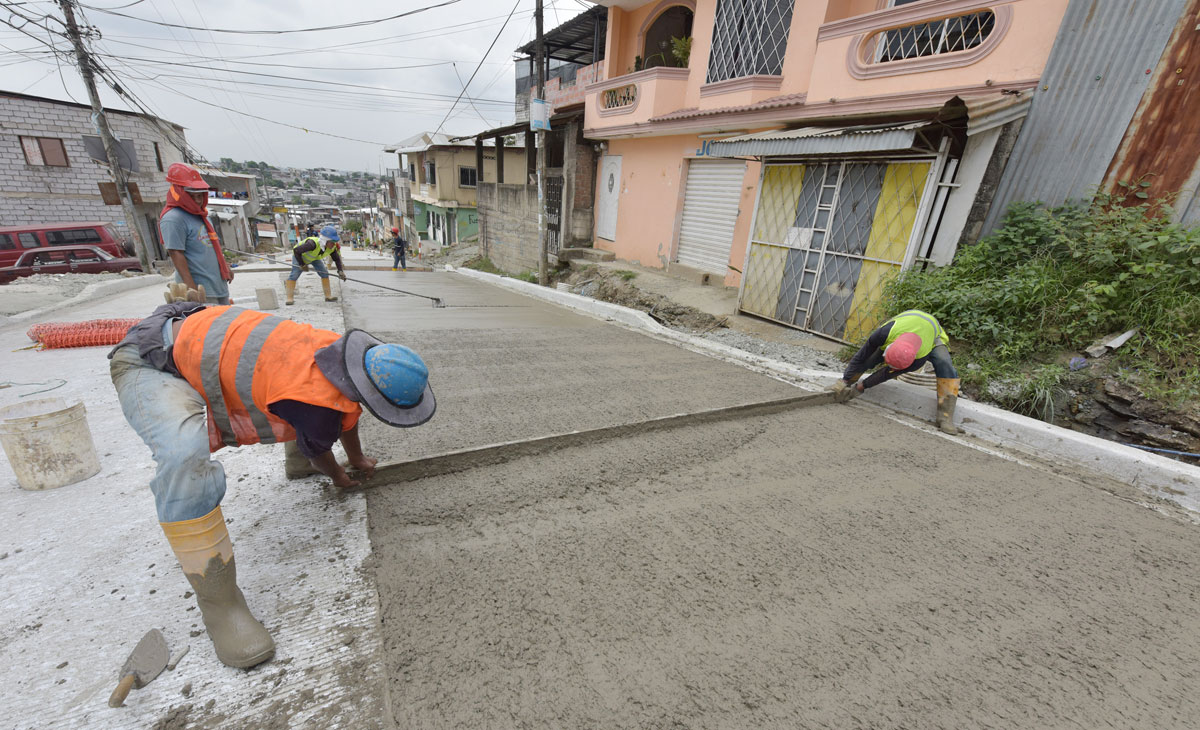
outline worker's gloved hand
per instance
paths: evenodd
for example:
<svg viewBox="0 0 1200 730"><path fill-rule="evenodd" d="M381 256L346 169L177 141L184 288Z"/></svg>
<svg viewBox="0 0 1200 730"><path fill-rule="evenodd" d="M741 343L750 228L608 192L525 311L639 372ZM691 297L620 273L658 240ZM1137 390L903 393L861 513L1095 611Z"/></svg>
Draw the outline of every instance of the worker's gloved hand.
<svg viewBox="0 0 1200 730"><path fill-rule="evenodd" d="M846 403L861 394L860 385L848 383L844 380L839 380L829 388L833 391L835 401L839 403Z"/></svg>
<svg viewBox="0 0 1200 730"><path fill-rule="evenodd" d="M176 282L172 282L167 284L167 292L164 292L164 297L167 303L186 302L191 302L204 303L206 300L206 294L203 285L199 285L194 289L188 288L186 284Z"/></svg>
<svg viewBox="0 0 1200 730"><path fill-rule="evenodd" d="M344 271L338 271L338 276L342 281L346 281L346 275Z"/></svg>
<svg viewBox="0 0 1200 730"><path fill-rule="evenodd" d="M302 272L307 272L311 269L309 269L309 265L305 264L304 264L300 267Z"/></svg>

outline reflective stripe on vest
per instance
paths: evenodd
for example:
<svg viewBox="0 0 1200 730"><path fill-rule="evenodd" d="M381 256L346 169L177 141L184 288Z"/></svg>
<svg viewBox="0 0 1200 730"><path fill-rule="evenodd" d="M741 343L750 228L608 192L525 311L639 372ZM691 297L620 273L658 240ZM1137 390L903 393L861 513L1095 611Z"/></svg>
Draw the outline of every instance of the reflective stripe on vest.
<svg viewBox="0 0 1200 730"><path fill-rule="evenodd" d="M893 316L890 321L895 325L902 318L915 317L920 319L931 326L933 337L932 343L926 348L925 338L922 337L922 347L917 353L918 358L927 356L935 347L945 344L940 333L945 331L936 320L931 316L918 310L909 310ZM885 345L890 345L902 334L908 333L921 334L908 327L907 323L899 327L893 326L889 332Z"/></svg>
<svg viewBox="0 0 1200 730"><path fill-rule="evenodd" d="M205 393L208 398L214 424L224 445L236 446L240 443L234 433L226 406L225 396L220 379L220 356L227 332L237 317L250 310L235 307L231 307L213 322L205 336L200 365L200 374ZM261 443L274 443L276 439L267 417L254 403L252 392L254 370L258 357L270 334L285 320L278 317L267 317L256 324L249 334L239 355L235 373L235 387L238 395L251 420Z"/></svg>

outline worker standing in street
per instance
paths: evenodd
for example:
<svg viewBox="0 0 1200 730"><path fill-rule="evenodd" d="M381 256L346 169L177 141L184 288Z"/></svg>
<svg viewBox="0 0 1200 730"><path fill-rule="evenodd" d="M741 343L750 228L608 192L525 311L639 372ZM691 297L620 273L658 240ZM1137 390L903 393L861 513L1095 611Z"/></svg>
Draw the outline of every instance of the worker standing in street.
<svg viewBox="0 0 1200 730"><path fill-rule="evenodd" d="M218 236L208 216L207 207L210 187L197 170L183 163L174 163L168 168L166 179L170 186L167 195L167 202L160 214L159 224L161 240L175 269L175 280L187 289L203 292L208 302L219 304L230 303L228 284L234 276L224 256Z"/></svg>
<svg viewBox="0 0 1200 730"><path fill-rule="evenodd" d="M408 245L407 241L401 237L399 227L392 227L391 230L393 237L392 244L394 257L393 264L393 271L397 271L397 264L404 270L407 270L406 263L406 256Z"/></svg>
<svg viewBox="0 0 1200 730"><path fill-rule="evenodd" d="M323 258L330 258L336 266L339 278L344 281L346 277L338 246L339 235L331 224L323 228L317 236L311 236L297 243L293 248L293 257L292 268L288 279L285 283L286 291L286 305L293 305L296 283L302 271L307 271L310 265L321 279L326 303L337 301L337 297L333 296L327 268L323 262Z"/></svg>
<svg viewBox="0 0 1200 730"><path fill-rule="evenodd" d="M919 370L928 361L933 363L936 377L937 405L936 423L943 432L955 434L960 432L953 422L960 381L947 347L948 335L937 320L930 314L917 310L909 310L896 315L874 330L851 360L840 380L832 386L837 401L845 403L869 389L903 373ZM859 380L864 372L883 365L860 383Z"/></svg>
<svg viewBox="0 0 1200 730"><path fill-rule="evenodd" d="M345 336L258 311L186 301L162 305L133 328L109 355L111 376L126 419L150 449L158 470L150 483L160 524L193 589L205 625L221 663L247 669L274 656L274 640L249 609L238 585L232 545L220 505L227 489L223 465L209 457L221 447L294 441L313 467L331 478L339 489L358 485L331 453L335 440L343 445L351 467L369 478L378 462L362 452L357 426L364 406L378 419L395 427L413 427L428 421L437 409L426 366L416 353L402 345L384 343L362 330L351 330Z"/></svg>

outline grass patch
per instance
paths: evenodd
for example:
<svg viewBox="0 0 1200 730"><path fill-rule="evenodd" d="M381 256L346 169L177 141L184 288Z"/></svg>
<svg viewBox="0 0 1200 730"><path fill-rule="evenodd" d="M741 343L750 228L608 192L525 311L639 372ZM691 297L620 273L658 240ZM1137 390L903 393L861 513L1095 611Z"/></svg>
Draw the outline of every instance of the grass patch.
<svg viewBox="0 0 1200 730"><path fill-rule="evenodd" d="M476 256L464 262L462 266L487 273L499 275L507 275L502 271L487 257L485 256Z"/></svg>
<svg viewBox="0 0 1200 730"><path fill-rule="evenodd" d="M635 279L638 275L637 273L629 270L616 270L611 273L626 282Z"/></svg>
<svg viewBox="0 0 1200 730"><path fill-rule="evenodd" d="M1200 229L1187 229L1171 221L1171 209L1160 202L1126 206L1123 199L1101 193L1091 205L1048 208L1023 202L1011 206L1000 229L974 246L961 249L951 266L923 271L911 270L890 281L885 293L885 308L894 312L917 307L938 317L954 337L956 361L977 364L963 378L988 393L989 382L1021 374L1023 381L1008 405L1019 411L1044 414L1055 390L1069 373L1060 363L1063 353L1077 353L1101 337L1138 327L1141 331L1114 355L1114 375L1175 406L1200 397L1200 349L1196 345L1200 322ZM1134 197L1144 198L1139 185L1125 185Z"/></svg>

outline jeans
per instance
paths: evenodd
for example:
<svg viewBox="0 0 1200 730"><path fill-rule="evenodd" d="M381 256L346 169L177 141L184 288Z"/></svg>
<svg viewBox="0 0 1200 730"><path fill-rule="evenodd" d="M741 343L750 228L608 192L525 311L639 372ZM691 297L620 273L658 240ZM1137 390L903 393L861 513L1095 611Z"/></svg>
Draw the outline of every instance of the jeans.
<svg viewBox="0 0 1200 730"><path fill-rule="evenodd" d="M150 484L160 522L175 522L199 518L209 513L221 503L226 490L224 467L210 456L205 402L202 396L183 378L153 368L138 355L136 346L124 346L114 354L110 366L110 374L126 419L150 449L158 469Z"/></svg>
<svg viewBox="0 0 1200 730"><path fill-rule="evenodd" d="M393 268L397 268L398 264L401 268L406 268L406 252L402 249L394 249L394 255Z"/></svg>
<svg viewBox="0 0 1200 730"><path fill-rule="evenodd" d="M329 273L322 259L317 259L309 264L321 279L325 279L329 278ZM301 267L297 264L293 258L291 271L288 280L297 281L301 273Z"/></svg>

